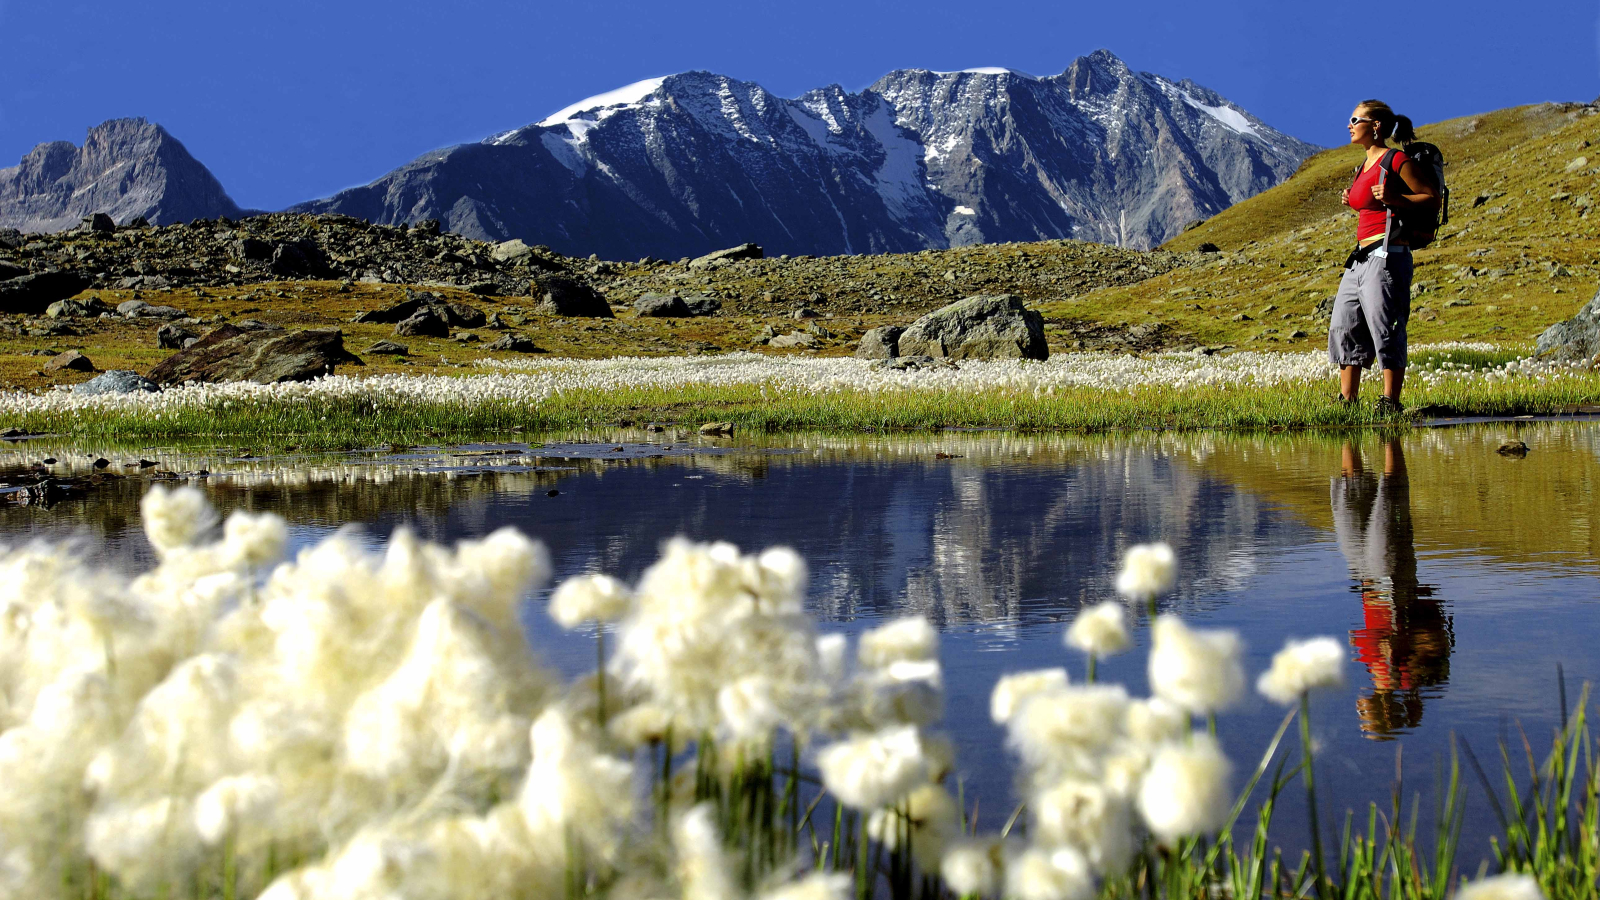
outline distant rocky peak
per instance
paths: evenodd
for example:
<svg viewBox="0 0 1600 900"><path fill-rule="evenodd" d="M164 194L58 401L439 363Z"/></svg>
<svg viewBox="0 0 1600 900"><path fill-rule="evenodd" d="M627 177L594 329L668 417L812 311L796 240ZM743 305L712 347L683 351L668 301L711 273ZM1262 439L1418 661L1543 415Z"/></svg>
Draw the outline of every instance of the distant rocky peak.
<svg viewBox="0 0 1600 900"><path fill-rule="evenodd" d="M81 148L63 140L38 144L17 166L0 170L0 226L35 232L55 231L78 225L82 219L101 212L121 224L141 217L156 225L223 216L240 216L243 212L226 194L214 176L188 152L180 142L159 125L142 118L111 119L89 129Z"/></svg>

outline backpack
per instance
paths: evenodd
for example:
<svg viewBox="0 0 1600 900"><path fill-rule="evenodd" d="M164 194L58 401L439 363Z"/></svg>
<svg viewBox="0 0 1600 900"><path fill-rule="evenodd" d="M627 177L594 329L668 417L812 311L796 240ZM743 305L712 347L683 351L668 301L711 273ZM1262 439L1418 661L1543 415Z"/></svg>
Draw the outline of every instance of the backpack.
<svg viewBox="0 0 1600 900"><path fill-rule="evenodd" d="M1404 235L1412 249L1423 249L1436 239L1439 228L1448 222L1449 190L1445 182L1444 173L1445 162L1440 149L1432 143L1415 141L1405 145L1404 151L1423 173L1439 189L1439 204L1431 209L1413 209L1404 213L1394 212L1389 231L1390 235ZM1379 163L1385 176L1397 176L1392 162L1397 150L1391 149L1384 154ZM1357 176L1362 171L1358 165Z"/></svg>

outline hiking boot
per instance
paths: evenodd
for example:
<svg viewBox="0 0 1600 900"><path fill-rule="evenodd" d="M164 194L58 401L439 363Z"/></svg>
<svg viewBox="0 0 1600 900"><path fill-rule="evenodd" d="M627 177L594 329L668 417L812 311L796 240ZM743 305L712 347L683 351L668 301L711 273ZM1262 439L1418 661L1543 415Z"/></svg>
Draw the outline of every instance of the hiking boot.
<svg viewBox="0 0 1600 900"><path fill-rule="evenodd" d="M1380 416L1395 416L1404 412L1404 408L1398 400L1387 396L1380 396L1376 402L1374 412Z"/></svg>

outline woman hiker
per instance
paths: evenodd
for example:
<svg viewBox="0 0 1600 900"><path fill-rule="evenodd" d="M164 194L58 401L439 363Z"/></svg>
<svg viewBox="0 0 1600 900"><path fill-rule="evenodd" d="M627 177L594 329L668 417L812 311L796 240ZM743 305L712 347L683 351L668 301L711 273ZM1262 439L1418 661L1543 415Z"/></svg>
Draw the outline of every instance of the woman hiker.
<svg viewBox="0 0 1600 900"><path fill-rule="evenodd" d="M1364 161L1350 188L1342 194L1344 201L1358 212L1357 249L1350 254L1335 298L1329 334L1329 359L1339 367L1340 401L1353 404L1357 401L1362 370L1376 361L1382 373L1382 393L1375 408L1379 414L1398 414L1406 364L1406 333L1413 266L1409 243L1398 225L1397 213L1438 203L1439 190L1403 150L1392 149L1385 143L1392 138L1406 144L1415 138L1409 118L1398 115L1383 101L1365 100L1356 107L1349 120L1350 142L1366 148Z"/></svg>

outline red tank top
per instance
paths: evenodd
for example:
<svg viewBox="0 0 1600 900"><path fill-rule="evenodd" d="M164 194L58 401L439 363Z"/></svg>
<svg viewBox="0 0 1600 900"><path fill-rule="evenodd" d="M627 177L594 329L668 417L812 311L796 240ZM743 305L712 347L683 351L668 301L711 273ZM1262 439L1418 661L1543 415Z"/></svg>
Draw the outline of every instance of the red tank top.
<svg viewBox="0 0 1600 900"><path fill-rule="evenodd" d="M1387 208L1372 195L1372 188L1378 185L1382 168L1381 159L1357 175L1349 192L1349 206L1358 212L1357 243L1384 233ZM1392 173L1386 177L1398 178L1400 171L1409 158L1403 151L1396 150L1391 161Z"/></svg>

